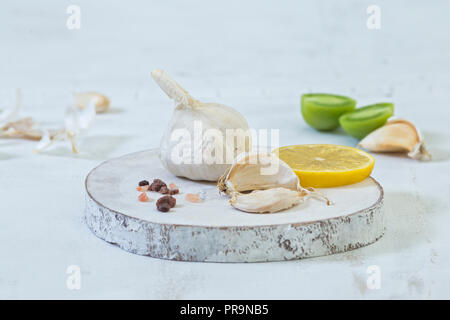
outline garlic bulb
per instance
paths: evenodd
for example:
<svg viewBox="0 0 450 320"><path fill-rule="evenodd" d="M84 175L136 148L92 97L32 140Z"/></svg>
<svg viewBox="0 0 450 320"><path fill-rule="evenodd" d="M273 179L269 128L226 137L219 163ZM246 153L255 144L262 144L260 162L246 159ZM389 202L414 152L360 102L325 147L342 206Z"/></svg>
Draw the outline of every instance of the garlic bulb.
<svg viewBox="0 0 450 320"><path fill-rule="evenodd" d="M240 155L233 166L219 179L218 186L219 190L226 193L231 196L230 203L234 207L242 211L253 213L272 213L284 210L294 206L302 202L310 195L317 195L327 200L328 205L328 199L316 191L311 188L305 189L300 186L300 182L297 176L291 168L283 161L273 154L260 153L254 154L249 153Z"/></svg>
<svg viewBox="0 0 450 320"><path fill-rule="evenodd" d="M224 105L213 103L204 103L195 99L165 72L156 68L152 73L152 77L166 94L175 101L175 109L171 119L163 135L160 145L160 158L164 166L175 175L195 180L217 181L228 168L239 153L246 152L251 149L251 135L246 120L239 112L232 108Z"/></svg>
<svg viewBox="0 0 450 320"><path fill-rule="evenodd" d="M409 121L402 119L391 119L383 126L372 132L359 142L358 146L362 147L370 151L377 152L407 152L408 156L411 158L419 160L430 160L431 156L426 149L422 135L415 125Z"/></svg>

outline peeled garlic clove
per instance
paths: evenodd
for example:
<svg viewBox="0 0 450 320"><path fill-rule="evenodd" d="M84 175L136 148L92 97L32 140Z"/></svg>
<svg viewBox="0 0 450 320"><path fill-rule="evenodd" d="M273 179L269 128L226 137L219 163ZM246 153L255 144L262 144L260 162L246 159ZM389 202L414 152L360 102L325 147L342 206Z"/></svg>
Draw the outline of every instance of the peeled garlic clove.
<svg viewBox="0 0 450 320"><path fill-rule="evenodd" d="M160 158L163 165L176 176L184 177L195 180L217 181L229 167L233 159L240 153L251 150L251 137L246 119L237 111L230 107L215 103L204 103L195 99L163 70L155 69L152 73L152 77L164 92L175 101L175 110L161 140L160 147ZM235 143L234 137L231 142L226 137L231 130L234 134L236 141L243 141L243 143Z"/></svg>
<svg viewBox="0 0 450 320"><path fill-rule="evenodd" d="M415 125L409 121L402 119L391 119L384 126L374 131L364 138L358 145L370 151L377 152L407 152L410 158L421 160L430 160L431 156L426 149L422 135Z"/></svg>
<svg viewBox="0 0 450 320"><path fill-rule="evenodd" d="M299 190L300 186L298 177L286 163L273 154L259 153L247 153L240 155L230 169L219 179L218 186L219 190L228 194L235 192L242 192L256 190L262 190L280 187L286 188L290 190Z"/></svg>
<svg viewBox="0 0 450 320"><path fill-rule="evenodd" d="M229 203L234 207L242 211L253 213L272 213L281 211L292 207L300 203L304 199L300 192L281 187L264 190L257 190L247 194L239 193L234 193Z"/></svg>
<svg viewBox="0 0 450 320"><path fill-rule="evenodd" d="M97 92L82 92L80 93L74 93L75 101L76 104L78 108L83 109L87 107L91 101L92 100L94 100L96 112L98 113L102 113L107 111L110 105L110 100L106 96L101 94Z"/></svg>

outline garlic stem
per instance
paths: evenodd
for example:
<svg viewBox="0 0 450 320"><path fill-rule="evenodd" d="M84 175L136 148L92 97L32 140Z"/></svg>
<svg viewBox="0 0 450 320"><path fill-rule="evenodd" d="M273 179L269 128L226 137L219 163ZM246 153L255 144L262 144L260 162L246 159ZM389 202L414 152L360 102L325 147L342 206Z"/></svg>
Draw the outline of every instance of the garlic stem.
<svg viewBox="0 0 450 320"><path fill-rule="evenodd" d="M191 97L187 91L178 84L175 80L170 77L168 73L160 69L154 69L151 74L153 78L164 92L172 99L178 104L188 106L195 107L197 101Z"/></svg>
<svg viewBox="0 0 450 320"><path fill-rule="evenodd" d="M281 187L264 190L255 190L250 193L246 194L235 192L231 195L230 204L237 209L245 212L254 213L273 213L288 209L302 202L304 198L299 192Z"/></svg>
<svg viewBox="0 0 450 320"><path fill-rule="evenodd" d="M76 92L73 94L75 99L75 103L79 109L84 109L89 106L90 102L95 104L95 109L97 113L102 113L107 111L110 105L110 101L109 98L104 95L97 92L90 91L88 92Z"/></svg>

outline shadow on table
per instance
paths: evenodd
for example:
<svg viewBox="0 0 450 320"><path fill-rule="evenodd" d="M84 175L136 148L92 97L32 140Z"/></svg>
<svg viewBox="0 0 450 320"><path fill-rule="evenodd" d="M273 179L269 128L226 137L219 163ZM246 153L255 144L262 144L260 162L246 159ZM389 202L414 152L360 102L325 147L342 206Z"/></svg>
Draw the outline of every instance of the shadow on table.
<svg viewBox="0 0 450 320"><path fill-rule="evenodd" d="M384 236L376 242L368 246L352 251L343 254L344 257L352 256L360 264L364 264L364 258L375 258L378 256L394 254L402 254L403 251L414 252L413 248L432 243L432 230L430 230L430 221L438 211L434 208L441 206L441 202L440 198L427 196L417 193L395 192L387 192L384 199L385 221L386 230Z"/></svg>
<svg viewBox="0 0 450 320"><path fill-rule="evenodd" d="M41 152L46 155L53 156L61 157L74 158L98 160L107 159L112 152L125 142L132 137L126 136L96 135L91 135L93 136L86 137L81 140L80 139L79 154L74 154L71 149L69 141L61 142L66 144L64 145L58 145L51 149L47 151Z"/></svg>
<svg viewBox="0 0 450 320"><path fill-rule="evenodd" d="M120 114L125 112L126 110L123 108L122 108L115 106L111 106L107 111L107 112L103 114L101 113L97 115L100 118L105 115L112 114Z"/></svg>
<svg viewBox="0 0 450 320"><path fill-rule="evenodd" d="M439 198L426 196L418 193L392 192L385 193L385 211L386 231L384 236L377 247L377 253L396 253L409 248L426 243L432 242L429 237L428 221L434 212L433 207L439 204Z"/></svg>
<svg viewBox="0 0 450 320"><path fill-rule="evenodd" d="M15 158L16 158L16 156L9 154L1 152L0 153L0 161L3 160L9 160Z"/></svg>
<svg viewBox="0 0 450 320"><path fill-rule="evenodd" d="M364 266L368 263L364 260L376 258L378 256L393 254L400 254L404 251L432 242L431 237L432 233L429 229L428 223L432 216L436 211L434 208L441 205L439 197L431 197L416 193L396 192L387 192L384 199L385 221L385 225L386 229L383 237L374 243L361 248L338 254L296 261L318 264L334 262L340 263L344 262L351 266Z"/></svg>
<svg viewBox="0 0 450 320"><path fill-rule="evenodd" d="M450 140L450 136L442 133L430 132L426 131L424 134L424 140L428 149L432 156L432 162L442 162L450 160L450 149L445 149L445 147L449 145L448 142Z"/></svg>

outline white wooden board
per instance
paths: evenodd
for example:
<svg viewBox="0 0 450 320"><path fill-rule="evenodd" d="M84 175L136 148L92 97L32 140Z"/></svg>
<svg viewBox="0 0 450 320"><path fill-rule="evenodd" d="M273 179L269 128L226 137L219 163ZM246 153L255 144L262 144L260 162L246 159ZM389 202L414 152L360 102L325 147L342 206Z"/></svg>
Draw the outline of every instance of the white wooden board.
<svg viewBox="0 0 450 320"><path fill-rule="evenodd" d="M239 211L229 206L227 195L220 195L214 183L196 182L174 176L162 167L158 158L158 150L155 149L131 154L104 162L90 172L86 179L86 222L90 229L100 238L130 252L160 258L185 261L246 262L289 260L338 253L358 248L372 243L381 237L384 231L383 198L383 189L372 177L362 182L345 187L320 189L334 204L328 207L323 201L311 198L304 203L283 212L272 214L251 214ZM176 195L178 205L167 213L158 212L155 203L161 194L152 192L147 194L153 201L142 203L137 200L138 194L136 187L139 181L145 179L150 181L155 178L159 178L168 183L174 182L180 189L180 194ZM200 193L205 195L205 201L194 204L185 200L186 193Z"/></svg>

